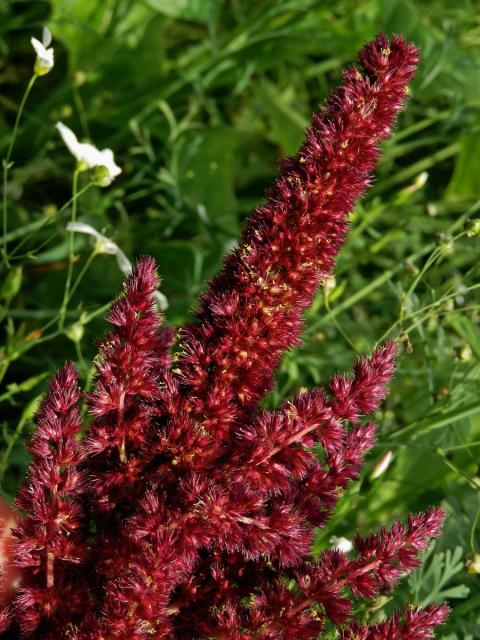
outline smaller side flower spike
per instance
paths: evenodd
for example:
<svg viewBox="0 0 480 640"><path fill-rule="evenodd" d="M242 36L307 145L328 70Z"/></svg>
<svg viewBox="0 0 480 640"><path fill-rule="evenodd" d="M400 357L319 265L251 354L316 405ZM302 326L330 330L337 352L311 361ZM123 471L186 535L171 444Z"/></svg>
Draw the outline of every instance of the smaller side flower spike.
<svg viewBox="0 0 480 640"><path fill-rule="evenodd" d="M374 412L387 393L387 386L392 376L395 367L396 347L394 341L389 341L375 350L369 358L363 357L358 359L354 369L354 376L352 380L344 376L336 376L329 387L334 399L331 404L333 412L337 417L354 423L358 422L360 415L366 415Z"/></svg>
<svg viewBox="0 0 480 640"><path fill-rule="evenodd" d="M251 581L249 594L240 587L244 577L245 563L238 565L233 564L229 572L216 565L220 580L215 589L225 589L225 599L219 598L224 605L228 602L228 616L218 615L223 609L215 607L214 592L210 593L211 605L202 596L208 590L195 587L194 592L202 605L202 615L194 622L195 628L202 630L201 638L213 635L222 638L237 637L269 640L286 637L314 640L323 629L326 618L337 625L346 625L356 600L360 598L371 600L383 591L391 589L401 578L409 573L419 564L418 551L426 547L430 539L439 535L444 513L437 508L411 517L407 526L397 522L388 530L384 529L363 539L356 537L356 553L348 554L336 549L327 549L316 562L306 562L298 569L283 574L272 562L269 567L270 575L259 572L257 583ZM412 609L404 612L403 617L395 616L387 622L370 627L357 624L349 624L344 629L342 640L424 640L433 637L433 627L444 622L448 607L428 607L424 610ZM293 577L296 582L295 590L286 587ZM197 609L192 607L186 611L187 619ZM237 636L242 628L248 635ZM203 578L200 571L199 582Z"/></svg>
<svg viewBox="0 0 480 640"><path fill-rule="evenodd" d="M152 433L152 419L156 411L155 402L159 396L159 377L164 360L160 359L161 351L169 346L169 335L159 331L162 317L156 312L153 296L158 284L155 262L148 257L139 261L125 283L123 295L112 304L107 321L115 328L103 340L97 362L97 375L94 392L89 396L91 412L95 417L86 439L86 449L90 455L87 462L91 480L92 499L98 509L110 511L115 507L132 503L136 500L135 487L142 471L149 459L147 451Z"/></svg>
<svg viewBox="0 0 480 640"><path fill-rule="evenodd" d="M16 586L18 585L18 572L12 565L12 531L16 524L16 516L12 508L8 502L0 497L0 634L9 627L13 616L13 611L10 605L15 593Z"/></svg>
<svg viewBox="0 0 480 640"><path fill-rule="evenodd" d="M391 590L401 578L407 575L420 564L419 551L427 547L431 538L439 536L444 515L440 509L431 509L426 512L411 516L407 526L396 521L389 530L381 529L379 533L371 534L363 538L357 536L354 542L355 554L353 558L346 554L334 549L324 551L316 564L312 564L309 570L297 571L298 585L305 595L323 606L327 615L333 622L341 623L346 621L352 608L353 599L361 598L371 600L383 592Z"/></svg>
<svg viewBox="0 0 480 640"><path fill-rule="evenodd" d="M349 625L342 631L341 640L428 640L434 637L434 627L445 623L450 609L445 605L436 606L431 605L423 609L419 608L405 609L401 615L395 614L387 621L372 625L363 625L356 622Z"/></svg>
<svg viewBox="0 0 480 640"><path fill-rule="evenodd" d="M83 613L89 601L87 586L76 567L85 561L87 528L82 507L85 480L79 469L82 457L77 441L81 426L78 404L80 396L75 367L70 363L56 373L38 416L38 425L29 447L32 456L27 483L21 490L16 503L20 513L18 525L13 531L12 555L14 564L20 571L20 588L13 604L16 619L25 635L33 632L44 619L49 619L51 624L62 617L71 620Z"/></svg>

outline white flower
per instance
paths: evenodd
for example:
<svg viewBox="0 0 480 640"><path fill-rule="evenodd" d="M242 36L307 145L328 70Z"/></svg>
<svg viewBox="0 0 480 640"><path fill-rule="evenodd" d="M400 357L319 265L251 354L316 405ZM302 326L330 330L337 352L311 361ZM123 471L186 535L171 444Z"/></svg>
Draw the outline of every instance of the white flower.
<svg viewBox="0 0 480 640"><path fill-rule="evenodd" d="M68 149L76 159L81 170L90 169L97 169L97 177L96 182L101 186L106 186L110 185L114 178L121 173L120 167L115 163L113 151L108 148L100 150L90 143L80 143L72 130L61 122L57 122L55 125Z"/></svg>
<svg viewBox="0 0 480 640"><path fill-rule="evenodd" d="M417 175L413 182L403 190L405 194L410 194L415 192L422 188L426 184L428 180L429 176L428 172L424 171Z"/></svg>
<svg viewBox="0 0 480 640"><path fill-rule="evenodd" d="M353 548L353 543L348 539L344 537L340 537L332 536L330 539L330 543L332 544L332 548L336 549L344 553L350 552Z"/></svg>
<svg viewBox="0 0 480 640"><path fill-rule="evenodd" d="M98 254L108 254L115 255L119 268L125 275L129 275L132 270L132 264L125 254L117 244L88 224L80 222L69 222L66 227L67 231L86 234L91 236L95 242L95 249ZM169 305L166 296L158 290L153 293L160 311L166 310Z"/></svg>
<svg viewBox="0 0 480 640"><path fill-rule="evenodd" d="M117 244L96 230L95 228L88 224L80 222L69 222L66 227L67 231L81 233L89 235L95 240L95 249L98 254L108 254L115 255L116 257L119 268L127 275L131 272L132 266L127 257Z"/></svg>
<svg viewBox="0 0 480 640"><path fill-rule="evenodd" d="M52 39L51 33L47 27L44 27L41 42L32 36L31 43L37 55L34 67L34 72L38 77L46 74L54 67L54 50L52 47L48 48L51 43Z"/></svg>
<svg viewBox="0 0 480 640"><path fill-rule="evenodd" d="M169 305L167 297L160 291L158 290L153 293L153 297L156 299L158 307L160 311L165 311L168 307Z"/></svg>
<svg viewBox="0 0 480 640"><path fill-rule="evenodd" d="M393 458L393 454L392 451L388 451L377 463L372 472L370 476L372 480L376 479L382 475L387 470L391 463Z"/></svg>

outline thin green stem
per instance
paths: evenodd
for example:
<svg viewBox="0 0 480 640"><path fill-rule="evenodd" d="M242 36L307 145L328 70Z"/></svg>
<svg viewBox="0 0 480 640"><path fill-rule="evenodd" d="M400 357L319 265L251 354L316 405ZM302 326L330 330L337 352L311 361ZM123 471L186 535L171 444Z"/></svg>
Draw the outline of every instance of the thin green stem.
<svg viewBox="0 0 480 640"><path fill-rule="evenodd" d="M406 260L391 268L386 270L362 288L354 293L348 298L334 307L331 312L322 317L316 322L312 323L306 331L304 335L311 335L317 331L321 326L327 324L340 314L346 311L380 287L394 276L406 269ZM464 214L455 219L455 222L447 229L447 233L452 233L456 230L462 227L466 220L467 220L480 209L480 198L473 203L473 204ZM409 257L408 261L413 263L431 252L436 250L437 246L433 243L429 243L420 250ZM377 345L381 341L377 341Z"/></svg>
<svg viewBox="0 0 480 640"><path fill-rule="evenodd" d="M427 170L446 159L458 154L460 150L460 143L456 142L438 150L426 157L393 174L390 178L383 180L371 190L371 194L376 195L383 192L393 186L406 181L424 171Z"/></svg>
<svg viewBox="0 0 480 640"><path fill-rule="evenodd" d="M470 535L470 545L472 553L475 554L477 553L477 546L475 540L475 533L480 517L480 506L479 509L478 509L471 528Z"/></svg>
<svg viewBox="0 0 480 640"><path fill-rule="evenodd" d="M415 278L411 284L409 288L404 297L404 300L407 301L415 290L427 272L435 263L439 259L444 255L443 248L438 246L431 254L427 259L424 265ZM462 231L458 234L452 238L452 242L454 242L461 238L466 233ZM402 305L401 312L405 309L405 301Z"/></svg>
<svg viewBox="0 0 480 640"><path fill-rule="evenodd" d="M0 383L1 383L8 369L10 363L9 359L5 357L0 364Z"/></svg>
<svg viewBox="0 0 480 640"><path fill-rule="evenodd" d="M448 452L463 450L468 449L472 447L476 447L480 446L480 441L473 441L473 442L450 446L445 447L441 447L440 451L446 453L450 453Z"/></svg>
<svg viewBox="0 0 480 640"><path fill-rule="evenodd" d="M394 330L396 327L400 327L407 321L415 320L419 316L425 315L431 310L442 305L447 301L459 295L459 291L453 291L452 293L444 295L434 302L424 306L407 315L403 315L393 322L391 326L387 329L377 341L377 344L381 344ZM416 322L410 325L406 330L403 326L404 333L408 334L413 329L423 322L426 318L421 319L420 323ZM465 289L462 293L467 293L473 290L480 288L480 284L477 284ZM463 307L464 311L468 307Z"/></svg>
<svg viewBox="0 0 480 640"><path fill-rule="evenodd" d="M390 434L390 438L395 438L415 430L415 436L435 430L459 420L463 419L480 412L480 402L476 402L474 403L460 408L447 413L437 415L427 420L422 425L421 421L416 421L405 426Z"/></svg>
<svg viewBox="0 0 480 640"><path fill-rule="evenodd" d="M480 305L469 305L458 309L448 310L439 310L436 315L438 319L446 315L464 315L468 311L478 311ZM407 327L403 328L402 333L407 336L419 325L424 323L427 320L428 316L422 316Z"/></svg>
<svg viewBox="0 0 480 640"><path fill-rule="evenodd" d="M337 329L352 349L356 352L357 348L346 332L345 332L340 324L336 318L337 317L332 317L333 322L337 328ZM325 296L325 307L328 313L332 315L332 310L330 306L330 301L329 296L327 293Z"/></svg>
<svg viewBox="0 0 480 640"><path fill-rule="evenodd" d="M94 259L99 253L94 249L88 257L83 266L75 281L70 290L70 294L67 303L71 300L75 292L79 285L92 263Z"/></svg>
<svg viewBox="0 0 480 640"><path fill-rule="evenodd" d="M474 478L460 468L439 452L436 452L445 465L468 481L471 487L476 490L480 490L480 482L475 478Z"/></svg>
<svg viewBox="0 0 480 640"><path fill-rule="evenodd" d="M11 253L10 257L16 255L20 249L33 234L54 221L59 219L62 215L67 213L68 207L76 201L78 201L81 196L93 186L93 182L90 182L78 191L75 197L72 196L54 215L42 218L13 231L7 234L7 241L10 241L26 235L21 242L17 245Z"/></svg>
<svg viewBox="0 0 480 640"><path fill-rule="evenodd" d="M10 438L1 458L0 463L0 484L2 481L8 466L8 462L12 451L15 445L19 439L22 433L24 427L27 421L27 417L23 417L19 422L14 432Z"/></svg>
<svg viewBox="0 0 480 640"><path fill-rule="evenodd" d="M74 250L74 231L69 231L69 248L67 277L65 287L64 296L61 307L59 311L59 329L63 330L67 308L70 297L70 290L72 281L74 261L75 261ZM80 171L77 167L73 173L72 190L72 203L71 222L76 222L77 209L78 179Z"/></svg>
<svg viewBox="0 0 480 640"><path fill-rule="evenodd" d="M3 235L2 254L4 263L9 267L8 253L7 248L7 239L6 241L8 226L8 198L7 194L8 182L8 173L11 166L11 159L20 121L23 113L26 102L38 75L34 74L30 79L20 104L15 121L7 153L3 161L3 189L2 212L2 223Z"/></svg>

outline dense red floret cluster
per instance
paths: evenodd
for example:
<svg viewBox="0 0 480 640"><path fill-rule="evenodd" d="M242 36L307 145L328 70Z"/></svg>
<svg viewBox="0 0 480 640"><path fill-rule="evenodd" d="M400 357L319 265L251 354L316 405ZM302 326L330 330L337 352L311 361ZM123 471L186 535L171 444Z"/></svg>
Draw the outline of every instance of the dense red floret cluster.
<svg viewBox="0 0 480 640"><path fill-rule="evenodd" d="M38 419L38 429L29 446L32 456L28 481L17 499L17 526L7 535L0 609L0 626L12 635L37 639L126 640L166 639L269 640L319 638L327 621L337 625L342 640L421 640L432 637L434 627L445 619L446 607L409 610L377 625L360 624L352 618L355 603L382 595L419 564L418 554L440 531L443 514L435 508L354 542L353 552L327 549L317 558L310 556L314 529L325 524L343 490L359 473L365 455L375 442L375 426L365 419L382 401L394 369L395 345L389 342L356 362L352 376L336 376L324 388L303 392L273 412L259 409L259 400L272 388L274 372L284 351L298 343L305 309L331 268L347 232L347 215L370 182L381 142L389 135L417 62L416 49L396 36L390 41L382 34L360 52L360 66L345 71L343 84L314 117L299 154L283 163L278 181L270 188L266 203L256 209L244 232L242 244L225 261L223 270L206 291L194 321L181 331L175 356L169 359L172 330L163 328L152 297L158 285L154 261L142 258L126 282L123 294L113 303L108 319L112 328L101 343L94 391L87 397L92 419L85 437L80 438L79 390L73 365L68 365L55 376ZM8 584L6 568L15 569L15 584Z"/></svg>

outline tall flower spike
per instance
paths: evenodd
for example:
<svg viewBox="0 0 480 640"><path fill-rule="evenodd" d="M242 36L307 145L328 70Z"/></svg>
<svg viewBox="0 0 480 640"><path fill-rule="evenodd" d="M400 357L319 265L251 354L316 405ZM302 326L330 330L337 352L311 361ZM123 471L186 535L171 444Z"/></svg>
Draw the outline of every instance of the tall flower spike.
<svg viewBox="0 0 480 640"><path fill-rule="evenodd" d="M331 99L324 115L314 116L314 124L298 157L285 165L282 177L272 190L267 205L257 210L245 233L243 246L226 261L223 273L209 288L198 316L200 322L184 331L183 351L164 398L165 420L159 421L161 439L157 454L159 465L157 483L168 489L169 501L176 506L175 515L170 521L177 539L191 540L190 555L200 543L207 547L210 539L229 551L240 548L245 558L258 559L261 553L277 555L281 565L297 564L306 555L310 538L305 526L305 507L280 496L271 502L253 492L246 481L233 482L222 473L235 446L231 426L248 428L248 419L259 398L270 387L273 371L283 350L295 342L301 327L301 312L309 303L319 281L327 273L346 232L346 214L367 184L378 153L377 142L386 137L405 96L405 87L416 63L416 50L396 37L393 42L391 64L383 60L384 39L379 38L373 46L380 56L375 79L355 71L346 72L345 84ZM352 386L343 391L357 414L366 411L368 394L374 391L372 405L379 401L392 368L393 350L390 345L375 356L369 369L366 363L359 363ZM323 483L325 493L335 494L335 486L343 486L357 473L363 453L373 444L373 427L367 424L352 431L328 461L335 475ZM311 482L312 492L321 485L317 472ZM384 364L384 377L375 372L380 361ZM127 575L131 560L127 558L123 573ZM335 401L329 403L334 418ZM301 457L291 446L291 454ZM337 407L346 405L343 398Z"/></svg>
<svg viewBox="0 0 480 640"><path fill-rule="evenodd" d="M37 419L38 426L29 446L32 457L27 484L22 489L17 500L18 509L23 513L13 531L12 564L18 568L20 587L13 605L15 616L24 634L32 633L45 619L53 627L62 620L73 620L84 612L89 600L87 586L76 567L85 561L87 529L82 504L86 481L79 469L82 457L77 441L81 426L78 404L80 397L75 368L72 364L68 364L56 373Z"/></svg>
<svg viewBox="0 0 480 640"><path fill-rule="evenodd" d="M237 250L226 259L221 275L213 281L203 297L196 321L183 331L183 356L178 364L179 378L200 420L207 419L211 425L217 407L214 395L230 403L229 425L234 425L250 413L273 384L273 373L284 351L297 343L302 326L302 312L309 305L318 286L332 269L335 257L346 236L348 214L371 181L371 174L379 154L379 143L388 137L397 114L404 104L407 84L419 59L415 48L396 35L391 41L381 34L360 53L359 62L363 69L353 68L344 72L344 83L329 98L324 109L314 115L304 143L297 155L282 163L280 177L270 189L266 203L256 209L243 234L243 241ZM212 440L228 439L232 434L222 415L212 427Z"/></svg>

